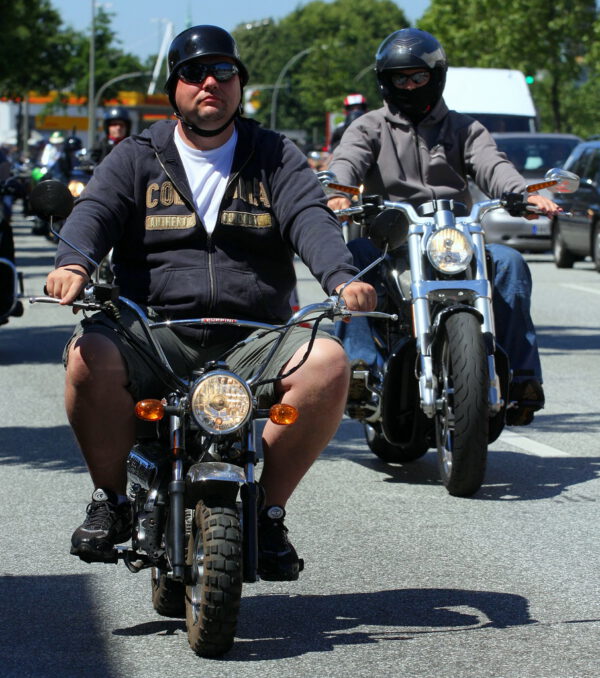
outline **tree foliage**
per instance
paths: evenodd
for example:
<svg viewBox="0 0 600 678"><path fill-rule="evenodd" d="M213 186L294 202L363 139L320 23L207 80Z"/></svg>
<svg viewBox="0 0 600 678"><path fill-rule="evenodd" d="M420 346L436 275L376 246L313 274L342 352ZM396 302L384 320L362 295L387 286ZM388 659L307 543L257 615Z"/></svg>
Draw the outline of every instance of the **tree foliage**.
<svg viewBox="0 0 600 678"><path fill-rule="evenodd" d="M0 96L11 98L21 98L31 89L47 90L61 88L68 84L72 76L68 65L74 53L74 46L77 34L71 30L63 27L60 14L52 8L49 0L0 0L0 15L2 19L2 40L0 40Z"/></svg>
<svg viewBox="0 0 600 678"><path fill-rule="evenodd" d="M90 36L64 26L60 14L52 6L49 0L0 0L3 34L0 44L0 95L9 98L22 98L29 90L72 92L86 97L88 92ZM125 73L144 70L140 61L136 56L125 53L116 45L115 34L111 27L111 14L99 7L95 20L95 78L96 88L115 77ZM125 86L139 87L140 81L119 82L119 87L106 91L106 97L113 95Z"/></svg>
<svg viewBox="0 0 600 678"><path fill-rule="evenodd" d="M297 9L277 23L272 21L238 26L234 32L242 57L249 71L251 85L263 85L261 107L256 117L264 124L269 125L272 117L273 87L283 74L282 87L277 91L276 127L282 129L303 129L311 133L315 142L323 140L326 112L342 109L343 98L349 93L359 91L366 96L372 108L379 106L379 97L371 68L378 45L390 32L410 25L402 11L392 0L335 0L331 3L315 0Z"/></svg>
<svg viewBox="0 0 600 678"><path fill-rule="evenodd" d="M549 131L576 131L578 113L574 105L582 95L581 91L585 74L586 56L593 44L594 24L597 15L596 0L461 0L433 0L419 23L419 27L434 34L443 45L452 66L489 67L517 69L535 77L532 93L539 111L542 129Z"/></svg>

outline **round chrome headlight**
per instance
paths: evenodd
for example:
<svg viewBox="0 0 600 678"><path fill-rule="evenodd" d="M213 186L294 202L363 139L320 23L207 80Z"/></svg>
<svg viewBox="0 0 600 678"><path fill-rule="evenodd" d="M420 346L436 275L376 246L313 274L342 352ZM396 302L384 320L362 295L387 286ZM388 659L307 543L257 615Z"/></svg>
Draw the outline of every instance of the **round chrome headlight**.
<svg viewBox="0 0 600 678"><path fill-rule="evenodd" d="M463 272L468 267L473 255L472 245L462 232L455 228L447 227L434 232L427 242L427 255L432 265L439 271L445 274L451 275Z"/></svg>
<svg viewBox="0 0 600 678"><path fill-rule="evenodd" d="M252 396L248 386L233 373L222 371L215 371L203 376L193 385L191 393L191 412L198 425L207 432L214 435L222 435L234 432L246 423L251 413Z"/></svg>

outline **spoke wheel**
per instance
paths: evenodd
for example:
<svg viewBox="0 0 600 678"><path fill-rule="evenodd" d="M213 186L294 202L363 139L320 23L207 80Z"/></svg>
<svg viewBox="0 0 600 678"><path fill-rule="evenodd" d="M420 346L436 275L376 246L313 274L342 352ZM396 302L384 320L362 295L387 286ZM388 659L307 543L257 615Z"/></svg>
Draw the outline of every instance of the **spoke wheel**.
<svg viewBox="0 0 600 678"><path fill-rule="evenodd" d="M185 602L188 637L190 645L196 654L203 657L217 657L228 651L233 644L239 611L242 588L242 531L236 506L208 506L202 500L196 505L194 521L189 539L186 560L190 570L191 583L186 588Z"/></svg>
<svg viewBox="0 0 600 678"><path fill-rule="evenodd" d="M445 486L451 495L465 497L473 495L480 487L484 478L487 456L489 417L488 390L489 382L485 344L477 318L469 313L456 313L448 318L445 324L438 357L438 411L435 416L436 440L440 473Z"/></svg>

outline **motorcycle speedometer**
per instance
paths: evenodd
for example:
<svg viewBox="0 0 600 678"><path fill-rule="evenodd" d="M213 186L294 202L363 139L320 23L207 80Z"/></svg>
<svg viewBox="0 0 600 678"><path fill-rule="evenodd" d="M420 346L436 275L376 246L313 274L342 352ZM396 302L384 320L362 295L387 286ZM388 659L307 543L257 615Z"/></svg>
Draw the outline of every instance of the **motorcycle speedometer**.
<svg viewBox="0 0 600 678"><path fill-rule="evenodd" d="M432 265L439 271L445 274L452 275L463 272L470 264L473 254L472 244L462 232L455 228L447 227L435 231L428 240L426 248L428 258Z"/></svg>
<svg viewBox="0 0 600 678"><path fill-rule="evenodd" d="M197 380L192 387L190 400L192 416L198 425L209 434L216 435L223 435L231 433L242 427L250 417L252 405L252 395L246 383L234 374L227 371L219 370L204 375Z"/></svg>

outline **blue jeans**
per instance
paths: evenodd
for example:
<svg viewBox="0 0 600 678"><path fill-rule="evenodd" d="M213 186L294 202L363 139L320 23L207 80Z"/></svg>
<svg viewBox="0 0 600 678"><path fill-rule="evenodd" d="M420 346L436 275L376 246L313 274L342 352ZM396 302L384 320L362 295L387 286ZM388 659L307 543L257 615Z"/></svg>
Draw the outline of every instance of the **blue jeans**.
<svg viewBox="0 0 600 678"><path fill-rule="evenodd" d="M505 245L488 245L487 249L495 265L492 302L496 327L496 340L508 355L513 375L513 383L533 378L542 383L542 373L535 331L530 313L532 282L529 267L519 252ZM367 318L354 318L348 323L336 323L335 333L343 342L345 349L350 360L362 360L371 366L382 367L383 359L377 350L372 334L370 322ZM362 269L380 256L380 252L368 239L359 238L347 244L353 255L355 265ZM374 286L380 300L385 293L379 270L377 266L362 278Z"/></svg>

